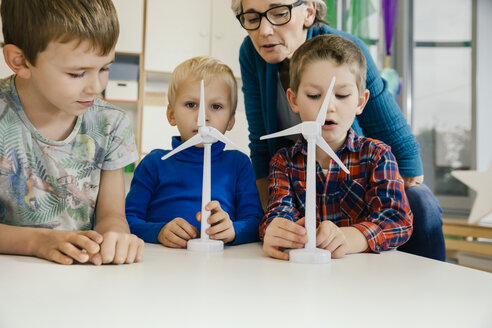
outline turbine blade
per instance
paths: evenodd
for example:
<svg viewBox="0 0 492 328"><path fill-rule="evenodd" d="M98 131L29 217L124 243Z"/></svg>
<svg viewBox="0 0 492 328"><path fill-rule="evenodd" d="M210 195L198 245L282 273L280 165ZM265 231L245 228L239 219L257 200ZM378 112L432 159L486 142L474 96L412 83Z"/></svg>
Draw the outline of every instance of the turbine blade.
<svg viewBox="0 0 492 328"><path fill-rule="evenodd" d="M217 139L227 145L244 153L247 154L247 152L236 144L226 137L216 129L212 127L208 127L210 128L210 134Z"/></svg>
<svg viewBox="0 0 492 328"><path fill-rule="evenodd" d="M198 118L197 123L198 126L201 127L205 126L206 122L205 117L205 111L204 92L204 82L205 81L201 80L200 95L200 101Z"/></svg>
<svg viewBox="0 0 492 328"><path fill-rule="evenodd" d="M325 120L328 107L335 82L336 78L335 75L332 79L331 83L327 92L325 96L324 100L322 104L316 120L319 124L323 125Z"/></svg>
<svg viewBox="0 0 492 328"><path fill-rule="evenodd" d="M185 149L195 145L203 142L202 138L200 134L197 134L191 138L170 152L161 158L161 160L164 160Z"/></svg>
<svg viewBox="0 0 492 328"><path fill-rule="evenodd" d="M260 141L261 140L283 136L295 134L302 133L302 123L299 124L284 130L271 134L260 137Z"/></svg>
<svg viewBox="0 0 492 328"><path fill-rule="evenodd" d="M326 142L321 136L317 136L316 140L316 144L332 158L347 174L350 174L350 172L340 159Z"/></svg>

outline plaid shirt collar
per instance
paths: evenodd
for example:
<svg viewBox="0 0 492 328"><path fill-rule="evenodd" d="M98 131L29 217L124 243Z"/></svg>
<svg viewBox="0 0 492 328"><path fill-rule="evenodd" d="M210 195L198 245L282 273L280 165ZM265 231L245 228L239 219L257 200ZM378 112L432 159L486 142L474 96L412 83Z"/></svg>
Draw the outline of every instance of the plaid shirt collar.
<svg viewBox="0 0 492 328"><path fill-rule="evenodd" d="M361 141L359 136L355 134L355 133L351 127L347 133L347 137L344 144L340 148L336 153L338 157L346 149L351 152L360 152L361 148ZM307 142L301 134L292 149L292 159L299 153L307 157Z"/></svg>

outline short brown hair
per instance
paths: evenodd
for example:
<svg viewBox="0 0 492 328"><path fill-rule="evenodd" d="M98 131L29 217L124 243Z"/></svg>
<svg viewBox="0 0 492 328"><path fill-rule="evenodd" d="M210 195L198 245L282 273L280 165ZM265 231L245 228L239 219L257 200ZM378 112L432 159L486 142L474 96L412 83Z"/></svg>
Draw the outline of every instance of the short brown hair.
<svg viewBox="0 0 492 328"><path fill-rule="evenodd" d="M230 96L232 108L232 114L234 114L237 106L237 83L232 71L228 66L217 59L207 56L199 56L187 60L178 65L174 70L171 76L168 89L168 101L171 107L174 107L175 97L179 84L183 81L190 78L200 80L209 80L213 78L221 77L230 89Z"/></svg>
<svg viewBox="0 0 492 328"><path fill-rule="evenodd" d="M355 43L348 39L338 35L330 34L315 37L307 41L298 48L294 53L290 61L289 74L290 72L290 88L297 94L302 74L308 64L321 60L332 60L338 65L349 65L351 72L355 75L357 87L360 94L366 87L366 60L362 51Z"/></svg>
<svg viewBox="0 0 492 328"><path fill-rule="evenodd" d="M34 66L38 54L46 49L50 42L55 41L65 43L75 40L80 42L88 41L93 49L99 51L102 56L107 55L114 47L117 41L119 33L119 25L116 11L111 0L1 0L1 8L2 24L5 44L14 44L22 50L25 58Z"/></svg>

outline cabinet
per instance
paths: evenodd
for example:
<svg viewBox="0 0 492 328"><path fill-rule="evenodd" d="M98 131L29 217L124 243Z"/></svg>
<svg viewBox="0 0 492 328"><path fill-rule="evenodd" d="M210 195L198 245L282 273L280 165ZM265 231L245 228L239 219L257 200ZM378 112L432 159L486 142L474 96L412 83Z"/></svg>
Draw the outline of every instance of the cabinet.
<svg viewBox="0 0 492 328"><path fill-rule="evenodd" d="M145 19L144 15L145 5L145 0L112 0L118 15L120 30L118 41L115 48L116 52L114 67L123 59L123 62L136 62L138 65L138 76L137 80L125 81L109 81L108 86L113 88L111 93L108 92L106 100L125 110L129 118L132 123L132 127L136 137L137 149L141 154L141 118L144 80L143 67L143 53L144 25ZM136 89L138 95L136 100L124 100L135 97L111 97L110 94L117 95L117 89L121 82ZM136 92L132 88L132 93Z"/></svg>
<svg viewBox="0 0 492 328"><path fill-rule="evenodd" d="M205 55L216 57L231 67L236 77L240 77L239 63L238 59L240 46L247 33L240 25L234 16L230 7L230 0L199 0L177 1L147 0L146 36L145 57L145 70L157 72L172 72L177 65L188 58Z"/></svg>

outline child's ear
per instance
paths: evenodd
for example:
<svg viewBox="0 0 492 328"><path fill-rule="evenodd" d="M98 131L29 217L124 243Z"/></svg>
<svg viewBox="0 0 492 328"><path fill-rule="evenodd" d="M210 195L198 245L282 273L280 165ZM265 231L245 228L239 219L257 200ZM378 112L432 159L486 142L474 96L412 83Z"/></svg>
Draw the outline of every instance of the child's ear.
<svg viewBox="0 0 492 328"><path fill-rule="evenodd" d="M292 89L290 88L288 88L286 92L286 95L291 108L293 112L298 114L299 112L299 110L297 104L297 99L296 95Z"/></svg>
<svg viewBox="0 0 492 328"><path fill-rule="evenodd" d="M6 63L15 74L24 79L29 79L31 76L30 66L31 67L30 63L26 60L22 51L20 48L12 44L6 44L3 48L4 59Z"/></svg>
<svg viewBox="0 0 492 328"><path fill-rule="evenodd" d="M368 101L369 100L370 92L368 89L365 89L359 96L359 101L357 107L356 115L358 115L362 113L364 108Z"/></svg>
<svg viewBox="0 0 492 328"><path fill-rule="evenodd" d="M170 104L168 104L167 109L166 115L169 123L170 123L171 126L176 126L176 120L174 114L174 112Z"/></svg>
<svg viewBox="0 0 492 328"><path fill-rule="evenodd" d="M226 131L230 131L233 127L235 123L235 114L233 114L230 119L228 124L227 127Z"/></svg>

